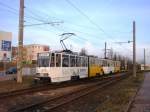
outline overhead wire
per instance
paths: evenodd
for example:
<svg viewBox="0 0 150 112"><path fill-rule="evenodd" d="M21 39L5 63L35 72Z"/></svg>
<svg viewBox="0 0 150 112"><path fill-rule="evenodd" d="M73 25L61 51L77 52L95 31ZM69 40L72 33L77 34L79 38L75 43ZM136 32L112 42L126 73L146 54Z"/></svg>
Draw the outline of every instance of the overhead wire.
<svg viewBox="0 0 150 112"><path fill-rule="evenodd" d="M5 4L6 3L0 2L0 6L4 7L4 8L7 8L7 9L3 9L11 13L15 14L15 15L19 15L19 10L15 9L15 8L13 8L10 6ZM31 15L29 16L29 15L26 15L24 16L25 18L32 19L32 20L35 20L40 22L46 22L45 20L41 19L39 17L35 17L32 15L32 16ZM26 7L25 7L26 10ZM8 10L7 10L8 9Z"/></svg>
<svg viewBox="0 0 150 112"><path fill-rule="evenodd" d="M92 24L96 27L97 27L98 30L102 32L109 38L113 37L104 31L106 30L103 29L97 24L87 15L75 5L69 0L64 0L75 9L83 16ZM116 40L114 39L109 39L112 40ZM129 49L128 48L128 50L129 50Z"/></svg>
<svg viewBox="0 0 150 112"><path fill-rule="evenodd" d="M79 31L76 30L76 31L84 34L89 35L91 36L91 35L92 34L90 34ZM94 36L95 38L95 35L92 35L93 37ZM33 12L32 13L33 15ZM34 15L35 15L35 14L34 13ZM77 25L76 24L76 26L77 26Z"/></svg>
<svg viewBox="0 0 150 112"><path fill-rule="evenodd" d="M94 26L95 24L99 30L100 30L108 36L108 34L102 29L98 27L100 26L97 26L98 25L94 23ZM89 35L89 34L79 31L76 30L76 32L82 33L88 35ZM84 15L86 18L87 16L89 20L90 19L90 23L91 21L93 25L93 22L88 16ZM83 12L80 11L80 13L84 14L83 13ZM57 27L56 29L58 29ZM63 29L62 31L64 31ZM79 10L78 9L78 11L79 11ZM77 26L77 25L76 24L76 26ZM59 28L59 30L60 30L60 29ZM91 35L90 34L90 36L91 36ZM93 35L92 34L92 36L93 36ZM110 39L110 36L109 37ZM93 43L93 42L92 41L92 43Z"/></svg>
<svg viewBox="0 0 150 112"><path fill-rule="evenodd" d="M53 26L54 28L61 31L68 32L67 30L61 29L54 26ZM85 38L82 38L80 37L80 38L77 38L77 40L81 40L81 41L89 41L86 39ZM77 30L72 30L77 32L82 33L87 35L90 35L91 36L90 34L84 33L85 32L77 31ZM33 15L37 16L37 15L32 12ZM41 16L38 16L39 18L43 18ZM97 42L96 44L98 44ZM29 10L28 10L29 11ZM93 36L93 35L92 36ZM94 35L95 36L95 35ZM77 36L76 36L77 37ZM79 36L78 36L79 37ZM93 42L92 43L93 43ZM94 43L95 44L95 43Z"/></svg>
<svg viewBox="0 0 150 112"><path fill-rule="evenodd" d="M19 15L18 10L7 5L2 2L0 2L0 6L6 9L2 9L4 10L15 15Z"/></svg>
<svg viewBox="0 0 150 112"><path fill-rule="evenodd" d="M109 36L101 27L98 26L100 25L98 25L94 22L84 13L78 8L73 4L71 4L73 3L69 1L71 0L65 0L72 6L85 17L89 20L88 21L96 27L98 28L98 30L102 32L110 38L110 34ZM7 8L8 10L9 8L9 12L14 13L12 14L18 15L19 10L18 12L18 10L7 5L1 2L0 1L0 5ZM42 22L46 22L43 17L41 20L41 17L36 15L34 15L34 17L32 12L32 16L25 15L25 18L27 18ZM84 33L82 32L80 31L80 33Z"/></svg>
<svg viewBox="0 0 150 112"><path fill-rule="evenodd" d="M69 0L64 0L69 4L75 9L82 15L92 24L100 31L102 32L109 37L110 35L107 34L104 30L105 29L103 29L97 24L88 16L77 7Z"/></svg>

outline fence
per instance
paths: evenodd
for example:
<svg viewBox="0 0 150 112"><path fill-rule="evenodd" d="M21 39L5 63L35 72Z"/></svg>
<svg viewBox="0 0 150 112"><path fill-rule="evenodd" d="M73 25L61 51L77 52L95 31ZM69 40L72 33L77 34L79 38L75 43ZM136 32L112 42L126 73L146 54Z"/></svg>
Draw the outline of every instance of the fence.
<svg viewBox="0 0 150 112"><path fill-rule="evenodd" d="M5 74L4 71L1 71L0 74L0 81L10 80L14 80L16 78L16 74ZM35 67L33 68L28 67L24 67L22 70L24 76L27 75L35 75L36 73L36 68Z"/></svg>

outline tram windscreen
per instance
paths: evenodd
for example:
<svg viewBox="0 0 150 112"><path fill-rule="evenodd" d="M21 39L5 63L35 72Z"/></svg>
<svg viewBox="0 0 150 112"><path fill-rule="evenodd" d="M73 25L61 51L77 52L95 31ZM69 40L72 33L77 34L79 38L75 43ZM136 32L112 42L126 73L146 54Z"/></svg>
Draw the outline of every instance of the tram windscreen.
<svg viewBox="0 0 150 112"><path fill-rule="evenodd" d="M49 67L50 57L48 53L42 53L38 54L38 67Z"/></svg>

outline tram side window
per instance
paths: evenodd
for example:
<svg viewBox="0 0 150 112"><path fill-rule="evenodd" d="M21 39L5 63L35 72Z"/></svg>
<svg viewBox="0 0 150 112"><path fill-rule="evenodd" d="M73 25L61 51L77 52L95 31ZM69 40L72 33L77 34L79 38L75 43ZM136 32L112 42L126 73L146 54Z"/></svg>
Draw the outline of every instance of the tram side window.
<svg viewBox="0 0 150 112"><path fill-rule="evenodd" d="M89 58L89 62L91 66L92 64L92 58Z"/></svg>
<svg viewBox="0 0 150 112"><path fill-rule="evenodd" d="M81 67L81 57L76 57L76 65L77 67Z"/></svg>
<svg viewBox="0 0 150 112"><path fill-rule="evenodd" d="M64 67L69 67L69 56L67 55L63 55L62 60L63 58L62 65Z"/></svg>
<svg viewBox="0 0 150 112"><path fill-rule="evenodd" d="M93 65L97 64L95 62L95 58L93 58Z"/></svg>
<svg viewBox="0 0 150 112"><path fill-rule="evenodd" d="M101 63L102 61L102 67L106 66L104 65L104 61L102 59Z"/></svg>
<svg viewBox="0 0 150 112"><path fill-rule="evenodd" d="M86 67L87 63L86 65L87 61L86 63L86 57L82 57L81 60L81 65L82 67Z"/></svg>
<svg viewBox="0 0 150 112"><path fill-rule="evenodd" d="M101 62L98 58L98 65L101 66Z"/></svg>
<svg viewBox="0 0 150 112"><path fill-rule="evenodd" d="M113 65L111 61L109 61L109 67L112 67Z"/></svg>
<svg viewBox="0 0 150 112"><path fill-rule="evenodd" d="M84 59L85 58L81 57L81 67L85 66L84 65Z"/></svg>
<svg viewBox="0 0 150 112"><path fill-rule="evenodd" d="M71 67L75 67L76 65L76 61L75 56L70 56L70 65Z"/></svg>
<svg viewBox="0 0 150 112"><path fill-rule="evenodd" d="M105 59L103 62L103 66L107 67L105 66L107 66L107 61Z"/></svg>
<svg viewBox="0 0 150 112"><path fill-rule="evenodd" d="M88 65L88 58L87 57L85 58L86 68Z"/></svg>
<svg viewBox="0 0 150 112"><path fill-rule="evenodd" d="M50 67L55 67L55 57L53 52L51 55L51 58Z"/></svg>
<svg viewBox="0 0 150 112"><path fill-rule="evenodd" d="M97 57L95 61L96 65L99 65L99 61Z"/></svg>
<svg viewBox="0 0 150 112"><path fill-rule="evenodd" d="M118 62L118 66L120 66L120 62Z"/></svg>
<svg viewBox="0 0 150 112"><path fill-rule="evenodd" d="M100 60L100 66L103 66L103 62L104 61Z"/></svg>
<svg viewBox="0 0 150 112"><path fill-rule="evenodd" d="M110 67L111 65L111 64L108 60L107 62L107 67Z"/></svg>
<svg viewBox="0 0 150 112"><path fill-rule="evenodd" d="M84 67L87 67L88 64L86 63L88 62L87 57L84 57L84 61L83 64L84 62Z"/></svg>
<svg viewBox="0 0 150 112"><path fill-rule="evenodd" d="M92 56L92 58L90 58L90 64L93 65L95 64L95 60Z"/></svg>
<svg viewBox="0 0 150 112"><path fill-rule="evenodd" d="M61 67L61 54L56 54L56 67Z"/></svg>
<svg viewBox="0 0 150 112"><path fill-rule="evenodd" d="M115 67L115 62L112 62L112 66Z"/></svg>

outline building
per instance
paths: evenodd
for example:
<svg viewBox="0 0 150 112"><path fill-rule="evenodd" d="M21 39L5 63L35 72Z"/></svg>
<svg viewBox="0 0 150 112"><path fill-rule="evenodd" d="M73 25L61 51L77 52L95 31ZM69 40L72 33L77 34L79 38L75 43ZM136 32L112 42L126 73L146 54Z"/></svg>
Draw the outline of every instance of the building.
<svg viewBox="0 0 150 112"><path fill-rule="evenodd" d="M12 46L12 61L17 61L18 48L19 47L16 47ZM26 48L24 46L22 52L23 50L23 61L26 61L27 53Z"/></svg>
<svg viewBox="0 0 150 112"><path fill-rule="evenodd" d="M45 45L35 44L30 44L32 45L27 45L23 46L26 48L26 57L27 55L26 60L28 61L32 61L32 62L37 60L37 54L41 52L49 51L49 46Z"/></svg>
<svg viewBox="0 0 150 112"><path fill-rule="evenodd" d="M0 31L0 61L10 61L11 59L11 52L12 38L12 33L10 32Z"/></svg>
<svg viewBox="0 0 150 112"><path fill-rule="evenodd" d="M141 64L141 70L150 70L150 65L148 64L147 63L144 67L144 64Z"/></svg>
<svg viewBox="0 0 150 112"><path fill-rule="evenodd" d="M48 45L33 44L29 44L31 45L24 45L23 50L23 61L35 63L33 62L36 62L37 58L37 54L41 52L49 51L50 50ZM16 60L18 48L16 47L12 47L12 54L13 60Z"/></svg>

